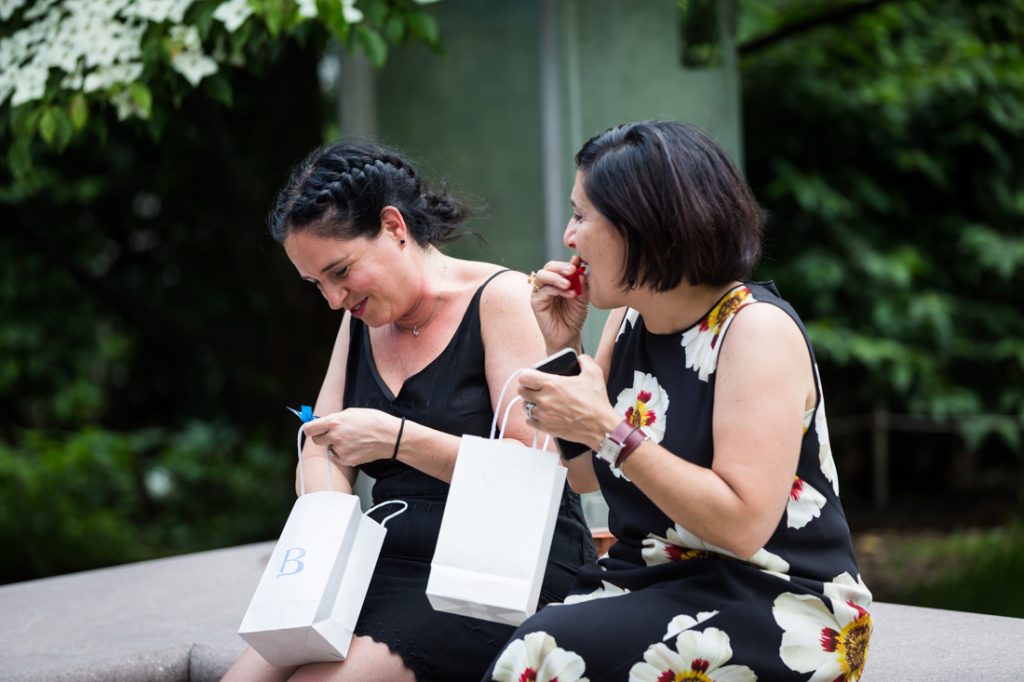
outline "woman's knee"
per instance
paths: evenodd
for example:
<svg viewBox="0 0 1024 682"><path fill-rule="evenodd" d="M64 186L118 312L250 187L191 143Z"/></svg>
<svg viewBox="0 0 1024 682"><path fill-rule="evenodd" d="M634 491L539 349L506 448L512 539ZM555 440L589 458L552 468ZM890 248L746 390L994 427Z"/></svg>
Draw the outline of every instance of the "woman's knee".
<svg viewBox="0 0 1024 682"><path fill-rule="evenodd" d="M222 678L222 682L285 682L296 670L295 666L278 668L273 666L269 663L253 649L249 646L241 655Z"/></svg>
<svg viewBox="0 0 1024 682"><path fill-rule="evenodd" d="M289 678L289 682L389 682L415 682L415 675L405 666L402 657L391 651L387 645L367 637L353 637L346 660L340 663L315 663L304 665Z"/></svg>

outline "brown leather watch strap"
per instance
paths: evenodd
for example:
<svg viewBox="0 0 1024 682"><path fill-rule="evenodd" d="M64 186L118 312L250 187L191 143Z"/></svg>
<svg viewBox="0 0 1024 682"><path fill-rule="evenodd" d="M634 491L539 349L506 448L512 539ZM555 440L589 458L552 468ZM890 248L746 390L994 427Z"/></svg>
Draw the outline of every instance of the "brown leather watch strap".
<svg viewBox="0 0 1024 682"><path fill-rule="evenodd" d="M625 460L630 455L643 443L650 438L641 428L637 427L631 430L622 442L622 447L616 460L615 464L615 468L620 468Z"/></svg>

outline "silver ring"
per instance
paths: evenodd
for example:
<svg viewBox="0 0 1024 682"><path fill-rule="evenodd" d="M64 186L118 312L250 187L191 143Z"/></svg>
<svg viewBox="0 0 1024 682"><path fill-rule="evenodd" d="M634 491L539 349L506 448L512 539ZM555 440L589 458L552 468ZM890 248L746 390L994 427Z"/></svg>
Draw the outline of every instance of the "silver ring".
<svg viewBox="0 0 1024 682"><path fill-rule="evenodd" d="M536 403L525 401L524 404L524 408L526 415L528 419L533 419L533 411L536 406Z"/></svg>

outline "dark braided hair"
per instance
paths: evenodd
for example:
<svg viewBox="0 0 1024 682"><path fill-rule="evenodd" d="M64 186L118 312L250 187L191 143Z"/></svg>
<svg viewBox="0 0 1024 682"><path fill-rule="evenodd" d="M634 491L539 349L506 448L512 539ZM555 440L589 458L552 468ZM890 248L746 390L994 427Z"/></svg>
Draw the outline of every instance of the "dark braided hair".
<svg viewBox="0 0 1024 682"><path fill-rule="evenodd" d="M393 206L402 214L412 239L421 246L451 242L463 236L459 227L466 217L467 211L442 189L437 193L426 188L412 166L393 150L374 143L344 140L317 148L295 167L288 181L278 194L267 220L270 233L280 243L294 231L308 231L319 236L346 239L361 237L374 238L381 230L380 212L386 206Z"/></svg>

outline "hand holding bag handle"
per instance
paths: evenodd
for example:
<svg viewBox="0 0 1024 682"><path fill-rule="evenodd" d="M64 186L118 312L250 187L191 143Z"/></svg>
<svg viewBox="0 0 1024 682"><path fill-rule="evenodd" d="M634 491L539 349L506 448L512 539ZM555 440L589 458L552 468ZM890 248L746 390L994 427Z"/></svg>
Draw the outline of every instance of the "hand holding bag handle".
<svg viewBox="0 0 1024 682"><path fill-rule="evenodd" d="M298 465L300 489L299 496L305 495L304 470L302 464L302 450L305 422L299 428L297 434L297 441ZM331 480L331 463L330 458L332 454L329 445L326 449L325 459L327 470L327 490L333 492Z"/></svg>
<svg viewBox="0 0 1024 682"><path fill-rule="evenodd" d="M388 500L377 504L364 512L363 515L368 515L379 508L393 504L403 504L403 508L390 514L378 523L383 526L386 526L387 521L402 513L408 509L408 503L402 500ZM297 439L297 451L299 466L300 496L305 495L304 477L302 463L302 445L304 433L304 424L298 428ZM327 473L327 483L329 492L333 492L331 481L331 470L330 461L331 451L328 446L326 455Z"/></svg>
<svg viewBox="0 0 1024 682"><path fill-rule="evenodd" d="M489 438L494 439L497 423L498 413L506 392L513 379L519 376L525 369L519 369L512 373L505 382L499 396L497 404L498 409L495 410L492 420L492 424L489 433ZM515 396L508 404L505 409L502 419L501 429L497 436L499 438L504 438L507 426L507 422L512 406L518 401L523 399L519 396ZM545 439L543 445L539 448L542 450L547 450L550 443L550 435L545 433ZM539 431L535 429L534 436L531 447L536 449L538 444L538 437Z"/></svg>
<svg viewBox="0 0 1024 682"><path fill-rule="evenodd" d="M362 514L358 497L332 489L329 458L327 491L306 493L302 466L303 430L296 436L300 492L239 628L239 634L272 665L284 666L323 661L339 661L346 657L367 590L381 550L386 532L384 524L409 506L402 500L390 500ZM381 506L397 503L403 507L379 523L367 515Z"/></svg>
<svg viewBox="0 0 1024 682"><path fill-rule="evenodd" d="M488 437L463 434L453 473L426 591L433 609L517 626L536 610L566 478L566 471L557 454L535 448L539 433L534 431L534 448L503 437L509 413L518 396L501 410L507 388L522 370L518 370L508 378L499 396ZM501 411L504 415L501 433L497 439L495 431Z"/></svg>

